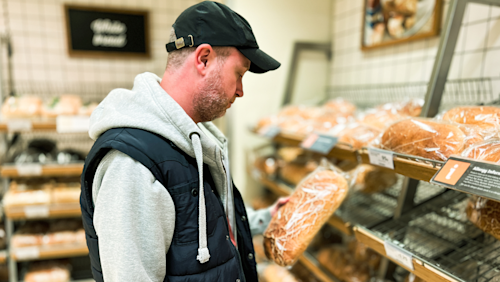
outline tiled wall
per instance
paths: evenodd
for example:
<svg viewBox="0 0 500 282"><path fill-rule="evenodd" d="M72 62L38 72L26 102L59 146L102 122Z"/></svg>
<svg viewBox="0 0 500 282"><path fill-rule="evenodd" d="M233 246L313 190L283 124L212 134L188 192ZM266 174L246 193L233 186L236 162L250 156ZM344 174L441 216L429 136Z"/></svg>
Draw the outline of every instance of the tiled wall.
<svg viewBox="0 0 500 282"><path fill-rule="evenodd" d="M110 0L106 1L90 0L0 0L0 35L5 35L8 30L10 34L14 53L13 60L13 76L16 89L18 94L60 94L71 92L78 94L93 93L104 95L111 89L117 87L130 88L136 74L147 71L162 75L166 64L167 53L164 46L167 41L171 25L179 14L186 8L200 1L198 0ZM144 59L70 58L67 52L65 22L63 7L65 3L73 4L147 10L150 12L151 59ZM2 46L3 73L6 78L5 45Z"/></svg>
<svg viewBox="0 0 500 282"><path fill-rule="evenodd" d="M330 81L332 86L361 85L418 82L424 82L429 81L439 42L439 37L430 38L366 51L360 49L361 39L362 12L364 0L334 0L333 38L334 50L334 57L331 68L331 77ZM495 79L500 79L500 7L475 4L468 4L457 44L448 79L461 79L487 77ZM448 1L444 1L443 22L446 16ZM497 95L500 91L498 86L494 85L494 90Z"/></svg>

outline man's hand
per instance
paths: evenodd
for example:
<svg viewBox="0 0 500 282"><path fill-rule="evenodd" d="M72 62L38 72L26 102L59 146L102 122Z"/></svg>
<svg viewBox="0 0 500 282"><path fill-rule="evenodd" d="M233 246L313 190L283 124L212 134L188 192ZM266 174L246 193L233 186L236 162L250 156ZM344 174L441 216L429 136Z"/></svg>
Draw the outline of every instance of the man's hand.
<svg viewBox="0 0 500 282"><path fill-rule="evenodd" d="M270 210L271 216L274 216L277 211L284 205L289 201L289 197L281 197L271 206Z"/></svg>

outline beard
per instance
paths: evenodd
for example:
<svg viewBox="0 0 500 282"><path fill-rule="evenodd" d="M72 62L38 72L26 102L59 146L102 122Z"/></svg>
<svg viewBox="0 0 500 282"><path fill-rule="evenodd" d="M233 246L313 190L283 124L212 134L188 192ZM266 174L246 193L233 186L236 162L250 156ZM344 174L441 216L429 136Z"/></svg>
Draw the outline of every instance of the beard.
<svg viewBox="0 0 500 282"><path fill-rule="evenodd" d="M199 88L198 94L194 98L194 110L198 117L199 122L211 121L224 115L227 109L230 102L230 98L228 98L222 87L222 82L220 68L213 72L211 76L207 77L203 83Z"/></svg>

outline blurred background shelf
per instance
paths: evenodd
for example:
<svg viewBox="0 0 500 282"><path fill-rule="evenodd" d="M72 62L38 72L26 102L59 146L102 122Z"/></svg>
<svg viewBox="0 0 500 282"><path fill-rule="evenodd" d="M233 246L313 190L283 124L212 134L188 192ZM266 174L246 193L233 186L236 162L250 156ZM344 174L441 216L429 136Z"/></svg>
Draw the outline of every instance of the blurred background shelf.
<svg viewBox="0 0 500 282"><path fill-rule="evenodd" d="M0 174L2 177L11 178L34 177L56 177L60 176L63 177L80 176L83 170L83 162L79 163L65 164L62 165L58 164L49 164L45 165L33 164L23 164L19 165L11 164L6 164L0 167Z"/></svg>
<svg viewBox="0 0 500 282"><path fill-rule="evenodd" d="M18 248L11 248L10 253L10 258L17 262L22 261L41 260L73 257L84 256L88 254L88 248L85 243L81 244L75 244L65 244L49 246L34 246Z"/></svg>

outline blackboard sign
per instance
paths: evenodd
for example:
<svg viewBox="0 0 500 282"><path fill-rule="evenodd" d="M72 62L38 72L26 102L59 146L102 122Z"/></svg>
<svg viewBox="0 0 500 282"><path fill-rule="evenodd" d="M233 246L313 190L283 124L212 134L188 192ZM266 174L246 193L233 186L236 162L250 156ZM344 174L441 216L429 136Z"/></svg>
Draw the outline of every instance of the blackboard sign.
<svg viewBox="0 0 500 282"><path fill-rule="evenodd" d="M70 56L86 56L97 57L122 56L149 57L148 11L137 11L83 6L65 5L66 25L67 33L68 51Z"/></svg>

